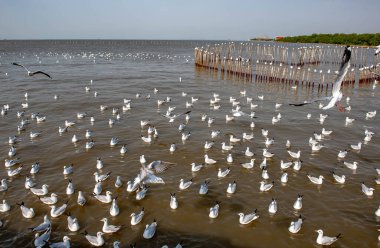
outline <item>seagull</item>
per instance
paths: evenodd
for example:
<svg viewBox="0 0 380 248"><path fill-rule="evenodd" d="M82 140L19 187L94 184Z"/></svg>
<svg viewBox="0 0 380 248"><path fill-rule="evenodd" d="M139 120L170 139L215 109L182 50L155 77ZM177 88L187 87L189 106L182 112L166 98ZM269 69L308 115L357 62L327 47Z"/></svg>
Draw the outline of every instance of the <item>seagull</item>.
<svg viewBox="0 0 380 248"><path fill-rule="evenodd" d="M204 149L208 150L209 149L214 145L214 142L210 142L206 141L204 147Z"/></svg>
<svg viewBox="0 0 380 248"><path fill-rule="evenodd" d="M245 156L250 157L254 156L254 153L250 151L249 147L247 147L245 152Z"/></svg>
<svg viewBox="0 0 380 248"><path fill-rule="evenodd" d="M20 159L21 158L18 158L14 159L6 159L4 160L4 164L5 168L8 168L13 166L17 164Z"/></svg>
<svg viewBox="0 0 380 248"><path fill-rule="evenodd" d="M274 185L274 181L271 183L266 184L264 181L261 181L260 184L260 191L263 192L269 191L273 186Z"/></svg>
<svg viewBox="0 0 380 248"><path fill-rule="evenodd" d="M51 210L50 213L51 217L55 218L58 217L64 213L67 207L67 202L65 203L61 206L59 207L54 206L56 205L50 206Z"/></svg>
<svg viewBox="0 0 380 248"><path fill-rule="evenodd" d="M125 144L123 145L122 146L120 150L120 154L123 155L127 152L127 148Z"/></svg>
<svg viewBox="0 0 380 248"><path fill-rule="evenodd" d="M40 170L40 164L41 163L37 162L33 164L32 163L32 168L30 170L30 174L37 174Z"/></svg>
<svg viewBox="0 0 380 248"><path fill-rule="evenodd" d="M298 196L294 204L293 203L293 207L295 210L299 210L302 209L302 203L303 195L298 194Z"/></svg>
<svg viewBox="0 0 380 248"><path fill-rule="evenodd" d="M251 134L248 134L244 132L243 135L243 139L247 140L251 140L255 137L254 136L251 132Z"/></svg>
<svg viewBox="0 0 380 248"><path fill-rule="evenodd" d="M108 191L106 191L106 195L98 195L94 194L93 197L94 197L98 200L103 203L111 203L112 201L112 192Z"/></svg>
<svg viewBox="0 0 380 248"><path fill-rule="evenodd" d="M201 185L199 190L199 194L203 195L207 194L208 190L208 185L210 182L208 181L206 181L202 184Z"/></svg>
<svg viewBox="0 0 380 248"><path fill-rule="evenodd" d="M152 223L150 224L151 225L147 224L144 231L143 236L146 239L151 239L155 234L157 226L157 223L155 219L154 219Z"/></svg>
<svg viewBox="0 0 380 248"><path fill-rule="evenodd" d="M319 177L315 177L308 174L307 175L307 176L312 183L320 185L324 182L323 181L324 178L321 174Z"/></svg>
<svg viewBox="0 0 380 248"><path fill-rule="evenodd" d="M45 246L49 239L51 234L51 229L49 228L42 234L36 233L35 235L34 246L38 248Z"/></svg>
<svg viewBox="0 0 380 248"><path fill-rule="evenodd" d="M120 211L116 201L118 197L116 196L112 201L112 203L110 209L110 215L112 216L116 216L118 215Z"/></svg>
<svg viewBox="0 0 380 248"><path fill-rule="evenodd" d="M268 211L269 213L274 214L277 212L277 202L273 197L272 200L270 204L269 203Z"/></svg>
<svg viewBox="0 0 380 248"><path fill-rule="evenodd" d="M218 170L218 178L222 178L227 176L230 172L231 171L229 167L223 171L220 167Z"/></svg>
<svg viewBox="0 0 380 248"><path fill-rule="evenodd" d="M115 183L115 187L118 188L122 187L123 183L120 176L117 176Z"/></svg>
<svg viewBox="0 0 380 248"><path fill-rule="evenodd" d="M136 225L141 222L142 219L144 215L144 208L141 208L143 209L139 212L141 213L133 213L130 215L131 219L131 225Z"/></svg>
<svg viewBox="0 0 380 248"><path fill-rule="evenodd" d="M233 183L229 183L226 191L228 192L226 193L233 194L234 194L236 190L236 181L233 181Z"/></svg>
<svg viewBox="0 0 380 248"><path fill-rule="evenodd" d="M33 76L37 74L41 74L46 76L50 78L51 79L52 77L48 74L42 71L37 71L33 72L29 71L30 70L23 65L18 63L13 62L12 65L23 67L27 72L28 76Z"/></svg>
<svg viewBox="0 0 380 248"><path fill-rule="evenodd" d="M269 150L265 148L263 150L263 156L266 158L270 158L274 156L275 154L267 151Z"/></svg>
<svg viewBox="0 0 380 248"><path fill-rule="evenodd" d="M136 200L140 200L144 199L148 190L149 186L145 185L141 185L143 186L139 186L141 187L137 189L136 198Z"/></svg>
<svg viewBox="0 0 380 248"><path fill-rule="evenodd" d="M92 236L87 233L87 231L84 232L85 237L89 242L92 245L98 247L103 246L105 242L102 236L105 233L101 232L97 232L97 234L96 236Z"/></svg>
<svg viewBox="0 0 380 248"><path fill-rule="evenodd" d="M29 219L34 217L35 215L34 209L33 208L29 208L24 205L24 202L19 203L21 204L16 204L19 205L22 212L22 216L23 214L24 218L28 218Z"/></svg>
<svg viewBox="0 0 380 248"><path fill-rule="evenodd" d="M51 227L51 223L48 217L48 215L44 215L44 221L42 223L37 226L30 228L29 229L33 232L41 232L45 231L49 228Z"/></svg>
<svg viewBox="0 0 380 248"><path fill-rule="evenodd" d="M285 162L282 160L281 159L280 164L281 169L287 169L294 163L292 162Z"/></svg>
<svg viewBox="0 0 380 248"><path fill-rule="evenodd" d="M52 248L70 248L70 240L71 240L68 236L64 236L62 242L50 243L49 242L49 247Z"/></svg>
<svg viewBox="0 0 380 248"><path fill-rule="evenodd" d="M192 179L193 181L192 177L190 180L186 181L184 179L180 179L179 189L182 190L189 188L193 182Z"/></svg>
<svg viewBox="0 0 380 248"><path fill-rule="evenodd" d="M220 201L216 201L216 204L212 207L210 208L209 217L212 218L217 218L219 213L220 203L221 203Z"/></svg>
<svg viewBox="0 0 380 248"><path fill-rule="evenodd" d="M92 139L90 142L86 142L85 147L87 150L93 148L95 144L95 143Z"/></svg>
<svg viewBox="0 0 380 248"><path fill-rule="evenodd" d="M368 196L373 196L373 191L376 189L372 188L371 188L365 185L363 181L361 184L362 190L363 193Z"/></svg>
<svg viewBox="0 0 380 248"><path fill-rule="evenodd" d="M247 169L250 169L254 167L254 163L255 159L251 159L250 162L242 163L241 162L241 166Z"/></svg>
<svg viewBox="0 0 380 248"><path fill-rule="evenodd" d="M101 182L97 182L94 187L93 192L95 195L99 195L102 191L102 182L100 181ZM79 199L79 196L78 197Z"/></svg>
<svg viewBox="0 0 380 248"><path fill-rule="evenodd" d="M222 144L222 150L227 151L229 151L233 149L233 146L231 145L226 145L225 142L220 143Z"/></svg>
<svg viewBox="0 0 380 248"><path fill-rule="evenodd" d="M350 118L347 116L345 120L345 125L347 126L353 123L356 119L354 118Z"/></svg>
<svg viewBox="0 0 380 248"><path fill-rule="evenodd" d="M105 233L114 233L118 231L119 229L120 231L121 226L109 225L108 223L108 219L106 218L102 218L101 221L104 222L102 229L102 232Z"/></svg>
<svg viewBox="0 0 380 248"><path fill-rule="evenodd" d="M0 205L0 212L7 212L9 211L11 207L4 198L3 201Z"/></svg>
<svg viewBox="0 0 380 248"><path fill-rule="evenodd" d="M99 181L103 182L108 179L111 173L111 172L106 173L108 174L99 174L98 172L94 172L95 182L99 182Z"/></svg>
<svg viewBox="0 0 380 248"><path fill-rule="evenodd" d="M42 203L49 205L53 205L53 204L57 203L58 199L56 194L55 193L51 193L51 196L49 197L42 197L38 198L40 199Z"/></svg>
<svg viewBox="0 0 380 248"><path fill-rule="evenodd" d="M338 107L343 108L339 105L339 101L342 99L343 95L341 91L341 86L344 78L348 71L350 67L351 50L351 46L346 46L341 60L341 64L338 73L337 77L334 82L333 84L332 95L328 97L317 99L310 101L306 101L302 103L294 104L290 104L288 105L295 106L302 106L316 102L324 100L329 100L329 103L325 106L322 107L323 111L331 108L334 107L337 102L338 102Z"/></svg>
<svg viewBox="0 0 380 248"><path fill-rule="evenodd" d="M304 161L300 160L302 161L295 161L293 166L293 170L298 171L301 169L302 163Z"/></svg>
<svg viewBox="0 0 380 248"><path fill-rule="evenodd" d="M8 189L7 180L8 179L2 179L1 181L0 188L0 192L6 191Z"/></svg>
<svg viewBox="0 0 380 248"><path fill-rule="evenodd" d="M281 177L280 181L284 184L286 184L288 181L288 173L284 172L281 176Z"/></svg>
<svg viewBox="0 0 380 248"><path fill-rule="evenodd" d="M209 158L207 154L204 155L205 163L206 164L214 164L217 162L213 159Z"/></svg>
<svg viewBox="0 0 380 248"><path fill-rule="evenodd" d="M354 161L353 163L345 162L345 161L343 162L346 167L352 170L356 170L358 166L358 162Z"/></svg>
<svg viewBox="0 0 380 248"><path fill-rule="evenodd" d="M74 187L71 179L69 179L69 182L66 189L66 194L68 195L72 195L74 192Z"/></svg>
<svg viewBox="0 0 380 248"><path fill-rule="evenodd" d="M173 209L177 209L178 207L178 203L175 193L170 193L170 208Z"/></svg>
<svg viewBox="0 0 380 248"><path fill-rule="evenodd" d="M23 165L20 165L19 167L13 170L7 170L7 173L9 177L15 176L20 174L21 171L23 167Z"/></svg>
<svg viewBox="0 0 380 248"><path fill-rule="evenodd" d="M72 174L74 169L73 168L73 164L69 164L71 165L65 165L63 171L63 175L67 175Z"/></svg>
<svg viewBox="0 0 380 248"><path fill-rule="evenodd" d="M336 235L338 236L333 237L323 236L323 231L320 229L315 231L318 233L318 238L317 236L316 242L317 244L327 246L332 244L340 238L341 234Z"/></svg>
<svg viewBox="0 0 380 248"><path fill-rule="evenodd" d="M77 218L73 217L72 216L70 212L67 215L68 229L73 232L75 232L79 230L80 228L79 223Z"/></svg>
<svg viewBox="0 0 380 248"><path fill-rule="evenodd" d="M34 194L38 196L44 196L44 195L48 194L48 187L50 187L46 184L43 184L41 188L30 188L30 191Z"/></svg>
<svg viewBox="0 0 380 248"><path fill-rule="evenodd" d="M336 175L334 171L332 171L332 174L335 181L340 184L344 184L345 182L345 175L340 176Z"/></svg>
<svg viewBox="0 0 380 248"><path fill-rule="evenodd" d="M342 151L339 151L338 156L338 158L342 159L346 157L348 151L346 150Z"/></svg>
<svg viewBox="0 0 380 248"><path fill-rule="evenodd" d="M320 151L321 149L325 147L325 146L320 144L314 143L312 145L312 151Z"/></svg>
<svg viewBox="0 0 380 248"><path fill-rule="evenodd" d="M33 188L36 184L30 177L26 176L25 183L25 185L24 183L26 189L28 189Z"/></svg>
<svg viewBox="0 0 380 248"><path fill-rule="evenodd" d="M357 145L353 144L350 145L350 146L353 150L357 150L357 151L361 150L362 144L362 142L359 142Z"/></svg>
<svg viewBox="0 0 380 248"><path fill-rule="evenodd" d="M297 153L296 152L288 151L287 151L291 157L295 159L299 159L300 158L301 152L299 149Z"/></svg>
<svg viewBox="0 0 380 248"><path fill-rule="evenodd" d="M257 209L252 213L246 214L242 213L238 213L239 219L239 223L243 225L249 224L250 223L254 220L255 220L260 217L257 214Z"/></svg>
<svg viewBox="0 0 380 248"><path fill-rule="evenodd" d="M263 168L262 166L262 178L266 180L269 179L269 175L267 170L265 165Z"/></svg>
<svg viewBox="0 0 380 248"><path fill-rule="evenodd" d="M294 234L298 233L300 230L302 226L302 224L305 219L300 215L297 221L292 221L290 224L289 229L288 227L289 232L293 233Z"/></svg>
<svg viewBox="0 0 380 248"><path fill-rule="evenodd" d="M192 172L196 172L201 170L204 165L202 164L198 164L192 163L191 166L192 166L191 169Z"/></svg>
<svg viewBox="0 0 380 248"><path fill-rule="evenodd" d="M234 137L231 133L230 138L230 142L232 143L236 143L241 141L241 139L239 138Z"/></svg>

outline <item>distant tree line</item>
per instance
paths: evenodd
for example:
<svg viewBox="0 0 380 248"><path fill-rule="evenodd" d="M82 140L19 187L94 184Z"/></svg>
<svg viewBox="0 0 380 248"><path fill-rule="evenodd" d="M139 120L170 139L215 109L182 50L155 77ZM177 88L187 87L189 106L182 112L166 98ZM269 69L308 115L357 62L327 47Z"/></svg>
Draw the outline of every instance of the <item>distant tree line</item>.
<svg viewBox="0 0 380 248"><path fill-rule="evenodd" d="M289 37L285 37L277 41L285 42L300 43L316 43L337 44L357 45L370 46L376 46L380 44L380 33L368 34L355 34L357 33L349 34L343 34L338 33L334 34L317 34L298 36Z"/></svg>

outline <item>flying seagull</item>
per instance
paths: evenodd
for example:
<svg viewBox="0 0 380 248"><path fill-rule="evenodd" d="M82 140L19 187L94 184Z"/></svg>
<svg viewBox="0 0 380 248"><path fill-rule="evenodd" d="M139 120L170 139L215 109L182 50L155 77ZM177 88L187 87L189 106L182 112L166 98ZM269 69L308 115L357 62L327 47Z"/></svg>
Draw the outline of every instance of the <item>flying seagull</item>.
<svg viewBox="0 0 380 248"><path fill-rule="evenodd" d="M33 72L29 71L29 69L25 67L25 66L14 62L14 63L11 64L14 65L22 67L27 71L28 75L29 76L33 76L37 74L42 74L50 78L53 78L50 75L42 71L37 71Z"/></svg>
<svg viewBox="0 0 380 248"><path fill-rule="evenodd" d="M301 106L315 102L326 100L330 100L328 104L321 109L325 109L323 110L329 109L335 106L336 103L340 101L343 95L341 91L340 91L342 83L344 78L347 73L350 66L351 51L351 47L350 46L346 46L346 47L343 54L341 64L338 73L337 77L333 85L332 94L330 97L321 98L310 101L306 101L302 103L296 104L290 104L288 105L295 106Z"/></svg>

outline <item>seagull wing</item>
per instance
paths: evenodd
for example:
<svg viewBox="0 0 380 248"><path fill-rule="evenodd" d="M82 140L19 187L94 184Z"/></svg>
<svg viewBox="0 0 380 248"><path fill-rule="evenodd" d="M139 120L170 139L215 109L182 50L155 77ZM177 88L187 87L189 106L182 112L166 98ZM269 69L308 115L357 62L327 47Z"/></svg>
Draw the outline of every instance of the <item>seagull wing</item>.
<svg viewBox="0 0 380 248"><path fill-rule="evenodd" d="M32 76L37 74L41 74L46 76L50 78L51 80L52 77L48 74L42 71L35 71L37 72L32 72L30 75Z"/></svg>
<svg viewBox="0 0 380 248"><path fill-rule="evenodd" d="M163 179L160 177L156 176L153 174L148 172L146 175L146 177L144 179L144 183L150 183L159 184L163 184L165 183Z"/></svg>
<svg viewBox="0 0 380 248"><path fill-rule="evenodd" d="M28 72L30 71L23 65L13 62L12 65L14 65L22 67Z"/></svg>
<svg viewBox="0 0 380 248"><path fill-rule="evenodd" d="M345 76L347 73L350 66L351 50L350 52L349 48L346 48L343 54L341 63L339 71L336 79L333 85L332 94L334 96L338 96L341 88L341 85Z"/></svg>
<svg viewBox="0 0 380 248"><path fill-rule="evenodd" d="M176 164L174 163L162 161L152 161L147 167L147 168L156 172L157 173L161 173L168 169L171 166Z"/></svg>
<svg viewBox="0 0 380 248"><path fill-rule="evenodd" d="M309 101L305 101L302 103L291 103L288 105L293 106L299 107L297 106L302 106L310 104L317 102L327 100L332 98L330 97L322 97L324 98L320 98Z"/></svg>

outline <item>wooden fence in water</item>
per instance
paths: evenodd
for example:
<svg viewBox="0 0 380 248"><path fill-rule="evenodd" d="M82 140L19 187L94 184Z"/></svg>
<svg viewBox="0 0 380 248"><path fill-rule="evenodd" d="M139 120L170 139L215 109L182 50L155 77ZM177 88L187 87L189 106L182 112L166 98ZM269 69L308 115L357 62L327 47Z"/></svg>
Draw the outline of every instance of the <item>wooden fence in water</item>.
<svg viewBox="0 0 380 248"><path fill-rule="evenodd" d="M205 68L218 74L223 78L227 78L250 81L263 82L279 82L296 84L317 85L320 87L329 87L333 82L336 76L335 70L339 67L344 48L344 46L312 45L304 46L278 44L269 44L269 45L251 42L247 43L239 43L232 42L228 43L222 43L200 48L196 47L194 52L195 64L197 68ZM369 71L370 65L378 64L380 58L375 57L373 49L365 47L352 47L351 64L351 68L345 78L343 83L350 84L354 84L357 79L359 83L370 82L377 77Z"/></svg>

